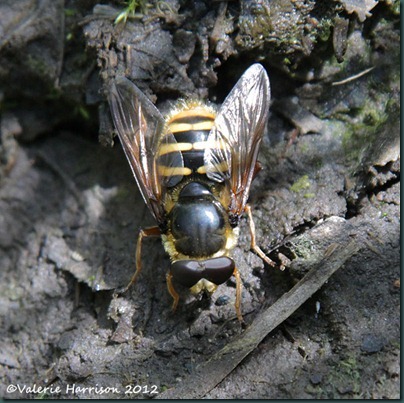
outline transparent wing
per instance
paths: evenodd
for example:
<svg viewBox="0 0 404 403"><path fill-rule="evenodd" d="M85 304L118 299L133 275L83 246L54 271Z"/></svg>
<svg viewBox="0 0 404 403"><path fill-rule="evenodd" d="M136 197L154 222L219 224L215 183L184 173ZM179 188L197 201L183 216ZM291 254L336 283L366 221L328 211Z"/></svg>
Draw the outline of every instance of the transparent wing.
<svg viewBox="0 0 404 403"><path fill-rule="evenodd" d="M241 77L225 100L215 120L215 124L209 135L208 142L213 146L205 151L204 162L207 168L207 176L214 181L229 183L231 196L230 213L239 216L243 213L249 194L251 183L257 168L256 164L260 145L268 115L270 99L270 86L269 79L265 70L260 64L253 64Z"/></svg>
<svg viewBox="0 0 404 403"><path fill-rule="evenodd" d="M157 221L162 224L164 218L164 212L161 203L163 188L157 170L156 161L158 149L164 127L164 118L150 100L128 79L120 77L113 82L110 89L109 102L115 126L124 151L136 180L140 191L148 207ZM176 140L169 134L163 138L163 142L172 142ZM173 152L172 159L178 159L177 155ZM169 167L171 163L171 159L166 162Z"/></svg>

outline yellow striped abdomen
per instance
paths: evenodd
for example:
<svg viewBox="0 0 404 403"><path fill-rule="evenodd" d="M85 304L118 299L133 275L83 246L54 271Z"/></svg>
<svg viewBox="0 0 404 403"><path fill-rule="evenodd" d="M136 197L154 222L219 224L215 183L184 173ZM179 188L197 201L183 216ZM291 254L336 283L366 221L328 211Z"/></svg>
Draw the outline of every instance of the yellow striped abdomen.
<svg viewBox="0 0 404 403"><path fill-rule="evenodd" d="M221 144L210 144L208 137L211 130L214 124L215 113L209 109L201 106L197 107L180 111L169 118L167 122L167 128L166 133L172 133L176 142L170 143L162 141L158 151L158 155L157 166L159 174L167 179L173 176L173 181L166 180L167 186L171 186L179 182L174 177L187 176L194 174L205 175L209 168L204 165L204 153L206 148L220 148ZM179 152L182 154L182 158L173 159L169 156ZM167 160L170 160L170 166L167 166ZM228 167L222 167L224 171Z"/></svg>

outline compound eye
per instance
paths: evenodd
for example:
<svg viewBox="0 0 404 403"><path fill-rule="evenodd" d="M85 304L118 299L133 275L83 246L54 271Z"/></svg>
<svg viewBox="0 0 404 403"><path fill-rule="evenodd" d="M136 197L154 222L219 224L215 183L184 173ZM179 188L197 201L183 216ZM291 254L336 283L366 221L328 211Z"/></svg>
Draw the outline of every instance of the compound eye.
<svg viewBox="0 0 404 403"><path fill-rule="evenodd" d="M171 268L171 273L174 279L179 283L189 288L196 284L203 277L204 267L203 262L193 261L195 260L183 260L172 263Z"/></svg>
<svg viewBox="0 0 404 403"><path fill-rule="evenodd" d="M201 261L191 260L185 260L174 262L171 266L171 273L177 282L189 288L196 284L200 279L205 279L217 285L219 285L227 281L233 274L235 267L234 261L228 257L220 257Z"/></svg>

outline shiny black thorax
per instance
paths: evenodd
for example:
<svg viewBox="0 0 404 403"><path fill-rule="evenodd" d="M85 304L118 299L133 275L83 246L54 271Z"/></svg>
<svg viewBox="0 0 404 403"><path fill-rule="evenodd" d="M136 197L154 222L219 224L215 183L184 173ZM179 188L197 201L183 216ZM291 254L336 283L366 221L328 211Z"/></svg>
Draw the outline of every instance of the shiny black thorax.
<svg viewBox="0 0 404 403"><path fill-rule="evenodd" d="M169 228L174 239L175 246L177 251L186 256L193 258L197 258L210 257L224 247L226 242L225 232L226 216L226 211L212 193L207 185L200 181L190 181L183 186L179 193L177 202L169 213Z"/></svg>

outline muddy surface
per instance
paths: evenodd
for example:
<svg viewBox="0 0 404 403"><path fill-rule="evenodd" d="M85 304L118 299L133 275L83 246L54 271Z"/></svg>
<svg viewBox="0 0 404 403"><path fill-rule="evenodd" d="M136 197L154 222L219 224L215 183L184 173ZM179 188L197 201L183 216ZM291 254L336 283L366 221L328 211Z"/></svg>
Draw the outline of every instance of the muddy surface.
<svg viewBox="0 0 404 403"><path fill-rule="evenodd" d="M113 23L123 9L119 2L99 5L94 1L24 1L24 7L9 0L0 5L1 108L0 181L0 397L9 398L155 398L167 390L185 384L197 367L245 332L235 315L235 279L221 285L211 298L193 296L180 287L181 301L174 314L164 278L170 263L158 238L146 240L143 249L143 270L136 284L124 295L114 291L127 284L135 269L135 246L139 228L154 224L134 181L120 145L114 143L105 97L109 82L116 75L128 75L164 112L177 97L202 97L220 103L246 68L256 60L264 64L271 81L273 103L259 159L264 167L253 184L250 197L259 245L277 264L277 268L268 267L249 249L250 239L246 218L241 219L241 237L233 255L243 280L242 311L247 325L291 288L335 246L353 239L360 248L318 292L264 339L252 353L212 390L199 396L213 399L392 398L400 397L400 259L399 6L394 2L333 2L329 9L323 2L278 1L224 2L182 1L142 2L135 15L128 14L126 22Z"/></svg>

